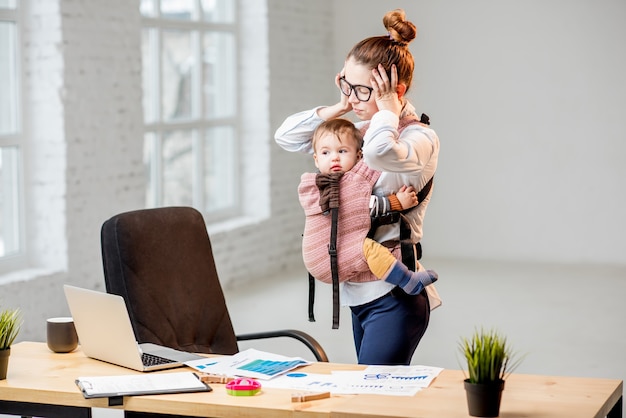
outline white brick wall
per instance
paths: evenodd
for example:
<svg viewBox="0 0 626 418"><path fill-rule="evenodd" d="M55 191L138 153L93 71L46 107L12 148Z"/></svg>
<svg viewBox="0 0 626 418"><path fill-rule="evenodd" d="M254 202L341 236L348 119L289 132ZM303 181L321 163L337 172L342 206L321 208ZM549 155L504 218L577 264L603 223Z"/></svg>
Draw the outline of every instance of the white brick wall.
<svg viewBox="0 0 626 418"><path fill-rule="evenodd" d="M65 62L63 97L65 113L65 138L67 150L66 184L67 192L67 236L70 259L71 281L90 276L89 286L102 281L101 259L99 245L99 227L104 219L120 211L139 208L143 204L144 182L142 157L143 137L140 43L139 31L140 15L135 3L122 0L104 2L82 1L63 1L61 11L63 23L63 55Z"/></svg>
<svg viewBox="0 0 626 418"><path fill-rule="evenodd" d="M28 145L26 185L33 192L26 196L28 212L28 240L33 257L30 265L39 269L37 276L0 285L0 301L11 295L11 305L19 306L24 310L25 324L19 340L43 340L45 336L45 318L68 313L62 291L63 282L103 289L99 234L101 223L113 214L143 206L145 180L142 161L142 129L140 17L135 1L119 0L97 2L86 0L32 0L25 16L24 82L27 93L25 102ZM332 101L320 86L327 85L335 71L329 60L319 60L320 55L332 56L332 33L318 29L331 26L330 1L306 2L244 0L241 6L240 45L241 115L241 172L244 179L245 219L228 227L210 225L210 230L218 271L226 287L301 267L300 247L303 218L296 191L300 172L313 169L310 157L288 153L274 144L273 133L286 115L315 105ZM327 92L334 94L331 84Z"/></svg>
<svg viewBox="0 0 626 418"><path fill-rule="evenodd" d="M27 242L31 256L30 266L37 269L29 278L0 286L0 300L5 301L10 294L11 304L23 309L25 322L19 339L43 340L45 335L45 317L67 313L61 285L68 282L103 289L103 282L99 238L99 228L103 221L114 213L142 206L144 185L142 162L143 131L141 102L140 17L135 3L124 0L113 0L108 2L32 0L24 14L24 42L25 130L27 139L26 171Z"/></svg>

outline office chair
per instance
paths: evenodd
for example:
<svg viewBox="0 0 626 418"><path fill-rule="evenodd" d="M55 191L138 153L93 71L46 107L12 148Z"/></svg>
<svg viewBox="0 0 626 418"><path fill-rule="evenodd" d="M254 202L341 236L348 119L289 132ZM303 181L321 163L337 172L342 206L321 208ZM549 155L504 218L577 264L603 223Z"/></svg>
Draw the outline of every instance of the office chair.
<svg viewBox="0 0 626 418"><path fill-rule="evenodd" d="M101 231L101 242L106 291L123 297L127 305L132 325L138 342L151 342L190 352L232 355L239 351L237 341L287 337L299 340L311 350L317 361L328 362L328 357L320 344L305 332L291 329L267 331L236 335L233 328L217 273L210 241L202 215L192 207L166 207L132 211L119 214L104 222Z"/></svg>

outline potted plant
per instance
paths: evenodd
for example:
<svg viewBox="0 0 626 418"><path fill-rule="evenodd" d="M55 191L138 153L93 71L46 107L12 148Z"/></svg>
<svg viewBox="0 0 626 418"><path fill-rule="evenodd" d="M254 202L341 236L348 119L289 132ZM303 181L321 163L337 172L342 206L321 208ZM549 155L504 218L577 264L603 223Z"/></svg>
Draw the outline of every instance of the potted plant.
<svg viewBox="0 0 626 418"><path fill-rule="evenodd" d="M5 309L0 312L0 380L6 379L10 349L11 346L18 334L22 323L19 309Z"/></svg>
<svg viewBox="0 0 626 418"><path fill-rule="evenodd" d="M499 413L501 397L506 379L521 362L521 358L517 358L508 343L505 337L495 330L485 330L481 329L474 332L469 338L463 337L458 347L466 362L468 375L464 382L470 416L483 417L497 417Z"/></svg>

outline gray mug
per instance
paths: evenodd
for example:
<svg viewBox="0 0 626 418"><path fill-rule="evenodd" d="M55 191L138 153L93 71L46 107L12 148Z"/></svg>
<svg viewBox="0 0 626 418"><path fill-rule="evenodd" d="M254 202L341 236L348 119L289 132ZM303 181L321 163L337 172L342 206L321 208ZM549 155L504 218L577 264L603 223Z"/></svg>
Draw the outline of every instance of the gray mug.
<svg viewBox="0 0 626 418"><path fill-rule="evenodd" d="M68 353L74 350L78 344L78 339L73 320L71 317L56 317L47 319L47 344L50 350L57 353Z"/></svg>

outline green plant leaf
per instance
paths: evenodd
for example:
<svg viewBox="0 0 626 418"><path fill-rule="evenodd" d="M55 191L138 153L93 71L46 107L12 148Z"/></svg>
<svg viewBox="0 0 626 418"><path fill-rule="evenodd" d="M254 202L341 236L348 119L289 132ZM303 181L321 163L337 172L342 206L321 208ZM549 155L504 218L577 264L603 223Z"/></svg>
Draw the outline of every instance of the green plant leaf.
<svg viewBox="0 0 626 418"><path fill-rule="evenodd" d="M517 356L511 349L508 344L506 338L494 329L486 331L482 329L476 330L469 338L465 337L460 338L459 349L466 361L468 376L471 383L486 383L501 380L505 380L517 367L521 362L522 358Z"/></svg>
<svg viewBox="0 0 626 418"><path fill-rule="evenodd" d="M19 309L7 309L0 312L0 350L10 348L10 347L16 338L20 330L22 323L22 321Z"/></svg>

